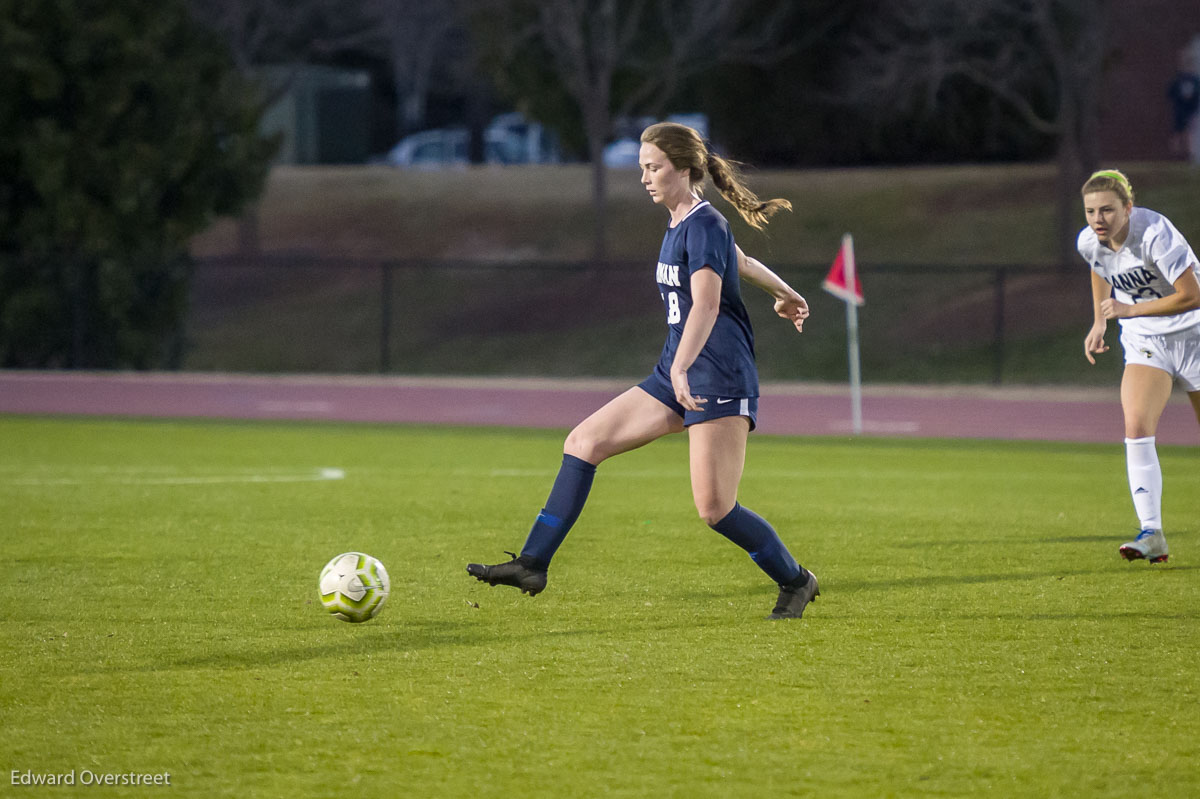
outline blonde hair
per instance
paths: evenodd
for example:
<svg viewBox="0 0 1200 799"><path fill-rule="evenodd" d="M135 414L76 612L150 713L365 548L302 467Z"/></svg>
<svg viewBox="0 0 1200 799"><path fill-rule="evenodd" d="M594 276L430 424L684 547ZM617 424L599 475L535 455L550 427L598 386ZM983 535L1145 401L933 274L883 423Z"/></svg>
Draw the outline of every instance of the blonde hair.
<svg viewBox="0 0 1200 799"><path fill-rule="evenodd" d="M663 122L646 127L641 136L641 142L652 144L659 148L676 169L687 171L694 191L702 196L705 174L709 175L717 189L747 223L757 230L763 229L771 216L781 210L792 210L789 200L779 198L762 201L744 184L736 163L725 159L710 151L705 141L695 129L679 123Z"/></svg>
<svg viewBox="0 0 1200 799"><path fill-rule="evenodd" d="M1098 192L1111 191L1117 195L1123 205L1132 205L1134 200L1134 193L1128 178L1120 171L1113 169L1107 169L1094 172L1083 185L1081 191L1082 195Z"/></svg>

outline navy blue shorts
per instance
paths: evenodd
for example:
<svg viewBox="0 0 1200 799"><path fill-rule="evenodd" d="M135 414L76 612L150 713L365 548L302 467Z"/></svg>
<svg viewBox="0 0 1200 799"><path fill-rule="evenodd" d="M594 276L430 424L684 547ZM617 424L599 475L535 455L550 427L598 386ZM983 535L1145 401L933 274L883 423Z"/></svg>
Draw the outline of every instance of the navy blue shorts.
<svg viewBox="0 0 1200 799"><path fill-rule="evenodd" d="M669 408L683 419L685 427L709 420L732 416L743 416L749 419L751 432L756 428L758 403L758 397L728 397L720 395L696 395L708 400L701 411L688 411L676 400L673 387L653 372L652 374L637 385L642 389Z"/></svg>

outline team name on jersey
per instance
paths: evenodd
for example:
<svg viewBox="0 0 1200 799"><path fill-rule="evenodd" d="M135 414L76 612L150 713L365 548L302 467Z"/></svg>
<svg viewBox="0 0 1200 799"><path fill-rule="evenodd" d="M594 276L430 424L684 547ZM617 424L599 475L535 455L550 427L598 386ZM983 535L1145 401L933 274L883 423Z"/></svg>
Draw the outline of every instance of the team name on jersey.
<svg viewBox="0 0 1200 799"><path fill-rule="evenodd" d="M1114 273L1110 278L1112 285L1127 292L1136 293L1139 288L1151 285L1155 278L1155 274L1143 266L1135 269L1119 273Z"/></svg>
<svg viewBox="0 0 1200 799"><path fill-rule="evenodd" d="M680 266L657 262L656 279L659 284L676 287L680 287L679 272Z"/></svg>

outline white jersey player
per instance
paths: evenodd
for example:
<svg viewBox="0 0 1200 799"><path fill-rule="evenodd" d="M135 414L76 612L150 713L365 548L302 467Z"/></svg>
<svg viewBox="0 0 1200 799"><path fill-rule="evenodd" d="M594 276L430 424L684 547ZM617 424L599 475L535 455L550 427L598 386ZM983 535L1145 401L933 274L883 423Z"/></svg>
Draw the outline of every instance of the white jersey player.
<svg viewBox="0 0 1200 799"><path fill-rule="evenodd" d="M1091 267L1095 321L1085 340L1085 357L1094 364L1094 355L1109 350L1103 341L1109 319L1119 319L1125 362L1121 391L1129 484L1141 531L1135 540L1120 546L1119 553L1128 560L1146 559L1155 564L1169 559L1161 512L1162 478L1155 445L1155 430L1177 379L1184 388L1200 421L1200 264L1185 238L1164 215L1133 205L1133 191L1127 178L1117 170L1101 170L1093 174L1081 189L1088 226L1081 231L1076 242L1080 254Z"/></svg>

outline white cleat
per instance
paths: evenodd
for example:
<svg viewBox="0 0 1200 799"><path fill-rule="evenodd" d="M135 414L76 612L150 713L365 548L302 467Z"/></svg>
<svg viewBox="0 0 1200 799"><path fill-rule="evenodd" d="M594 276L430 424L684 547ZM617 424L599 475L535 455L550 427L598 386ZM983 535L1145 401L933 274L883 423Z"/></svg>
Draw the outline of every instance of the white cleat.
<svg viewBox="0 0 1200 799"><path fill-rule="evenodd" d="M1146 559L1151 563L1167 562L1169 556L1167 543L1161 530L1145 529L1139 534L1135 540L1122 545L1119 550L1121 556L1128 560Z"/></svg>

